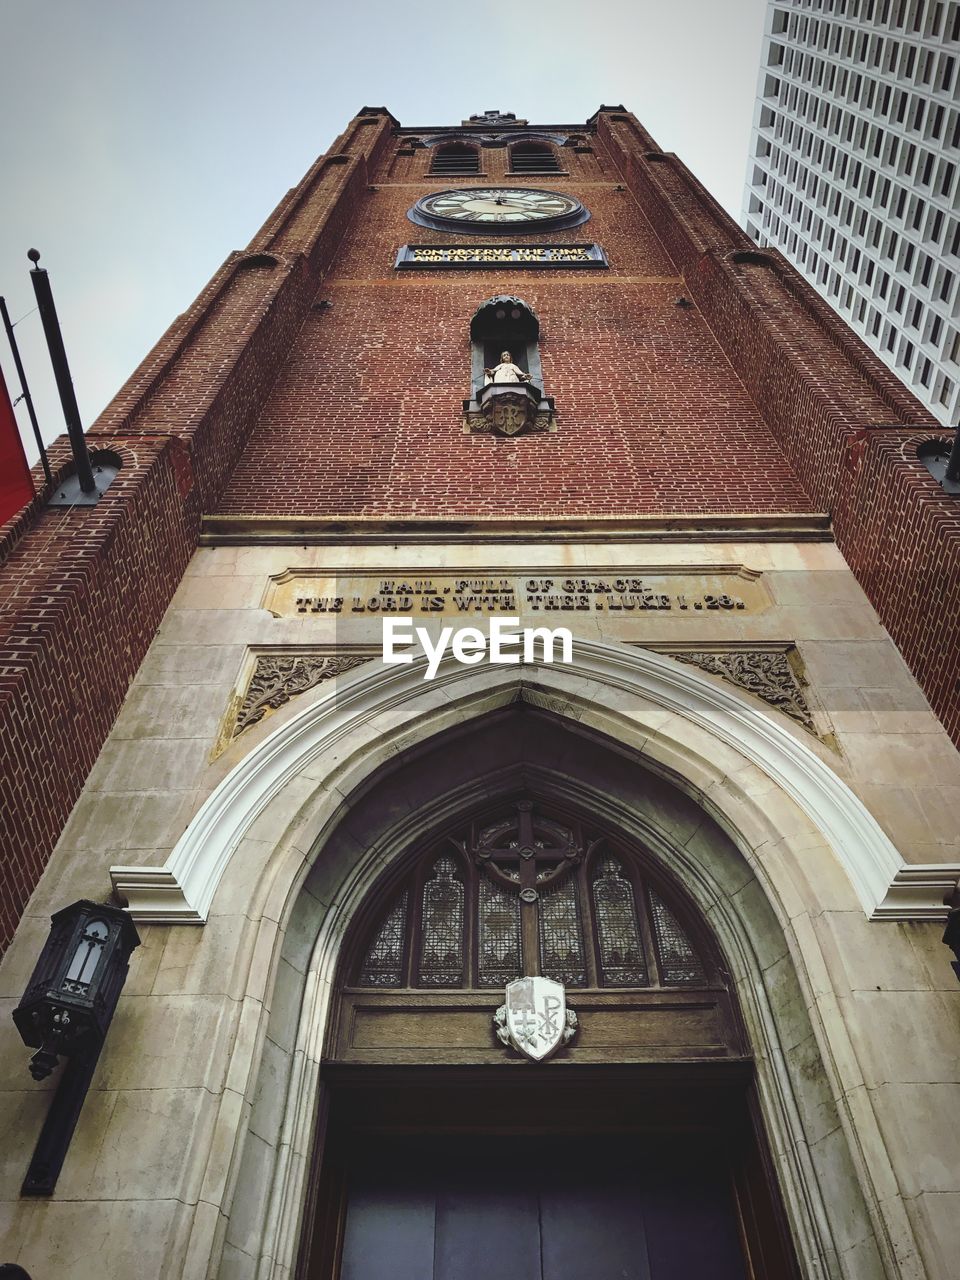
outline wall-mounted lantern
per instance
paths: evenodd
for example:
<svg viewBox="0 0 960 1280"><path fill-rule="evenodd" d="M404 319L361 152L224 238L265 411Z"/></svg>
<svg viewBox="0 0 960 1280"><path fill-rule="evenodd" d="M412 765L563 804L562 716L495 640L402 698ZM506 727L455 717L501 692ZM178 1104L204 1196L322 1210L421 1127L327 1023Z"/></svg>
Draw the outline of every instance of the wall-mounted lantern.
<svg viewBox="0 0 960 1280"><path fill-rule="evenodd" d="M50 1075L62 1055L69 1060L50 1108L22 1189L24 1194L52 1194L128 971L129 957L140 941L136 928L125 910L81 900L52 915L50 932L25 993L12 1016L25 1044L37 1050L28 1067L37 1081Z"/></svg>

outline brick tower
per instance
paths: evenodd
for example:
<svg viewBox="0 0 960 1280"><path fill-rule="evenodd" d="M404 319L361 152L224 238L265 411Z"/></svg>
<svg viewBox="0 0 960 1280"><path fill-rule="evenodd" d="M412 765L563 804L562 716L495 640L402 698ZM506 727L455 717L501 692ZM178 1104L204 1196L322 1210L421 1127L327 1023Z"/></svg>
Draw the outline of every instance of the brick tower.
<svg viewBox="0 0 960 1280"><path fill-rule="evenodd" d="M928 462L951 438L774 250L759 251L685 168L618 105L579 123L537 124L491 110L450 126L404 127L384 108L365 108L168 331L87 435L121 469L95 508L46 508L41 496L3 529L0 593L4 999L18 1001L54 912L78 898L126 906L142 938L54 1196L17 1199L50 1093L23 1085L18 1033L5 1026L8 1257L33 1274L141 1276L353 1275L327 1200L334 1164L359 1132L356 1100L372 1080L409 1117L431 1089L470 1128L456 1082L519 1056L492 1034L482 959L490 849L568 858L582 880L561 927L586 930L584 981L563 970L579 1031L542 1070L553 1110L587 1105L557 1088L636 1087L681 1128L707 1125L680 1086L692 1078L735 1126L743 1248L757 1276L950 1277L960 1189L949 1131L960 1051L956 984L939 937L960 872L955 800L960 793L960 506ZM432 638L503 617L570 630L572 660L493 665L476 648L462 661L383 663L383 623L404 616ZM561 928L552 871L522 879L517 972L550 978L548 930ZM447 967L425 976L437 874L446 894ZM605 948L613 925L647 938L644 964L612 963ZM591 825L639 852L600 867ZM703 949L674 999L665 929L675 957ZM440 872L416 870L441 834L457 857ZM635 924L609 913L630 881ZM589 1141L610 1123L589 1103ZM517 1102L494 1070L502 1115ZM58 479L70 469L63 442L52 451Z"/></svg>

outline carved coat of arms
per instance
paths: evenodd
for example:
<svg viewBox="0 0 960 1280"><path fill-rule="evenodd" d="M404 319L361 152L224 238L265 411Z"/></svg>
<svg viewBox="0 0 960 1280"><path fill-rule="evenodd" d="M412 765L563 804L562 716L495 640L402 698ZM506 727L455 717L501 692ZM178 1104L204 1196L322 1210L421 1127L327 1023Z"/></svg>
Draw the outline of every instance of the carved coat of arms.
<svg viewBox="0 0 960 1280"><path fill-rule="evenodd" d="M490 422L493 429L505 435L510 436L518 434L526 427L532 416L530 404L525 400L503 397L493 404L490 415Z"/></svg>
<svg viewBox="0 0 960 1280"><path fill-rule="evenodd" d="M576 1014L566 1008L564 985L550 979L538 976L520 978L508 984L505 990L505 1002L493 1017L498 1038L535 1062L543 1061L574 1036L578 1025Z"/></svg>

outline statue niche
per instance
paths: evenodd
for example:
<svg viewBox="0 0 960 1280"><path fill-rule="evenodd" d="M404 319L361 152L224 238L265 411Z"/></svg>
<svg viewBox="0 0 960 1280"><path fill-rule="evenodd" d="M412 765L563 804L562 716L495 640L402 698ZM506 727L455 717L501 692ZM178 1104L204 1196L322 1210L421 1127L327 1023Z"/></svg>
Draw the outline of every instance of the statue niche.
<svg viewBox="0 0 960 1280"><path fill-rule="evenodd" d="M539 352L539 322L531 309L517 297L497 296L484 303L471 322L473 396L464 402L465 430L471 433L488 432L510 437L522 434L555 430L553 400L544 396L541 389L542 375Z"/></svg>

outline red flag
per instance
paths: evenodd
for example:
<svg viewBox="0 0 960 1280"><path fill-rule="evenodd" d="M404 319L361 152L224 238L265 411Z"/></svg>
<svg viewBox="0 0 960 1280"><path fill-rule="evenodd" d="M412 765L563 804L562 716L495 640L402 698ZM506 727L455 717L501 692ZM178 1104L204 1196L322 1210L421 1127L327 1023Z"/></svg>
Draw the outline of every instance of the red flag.
<svg viewBox="0 0 960 1280"><path fill-rule="evenodd" d="M34 497L34 488L13 409L3 376L0 369L0 525L5 523Z"/></svg>

